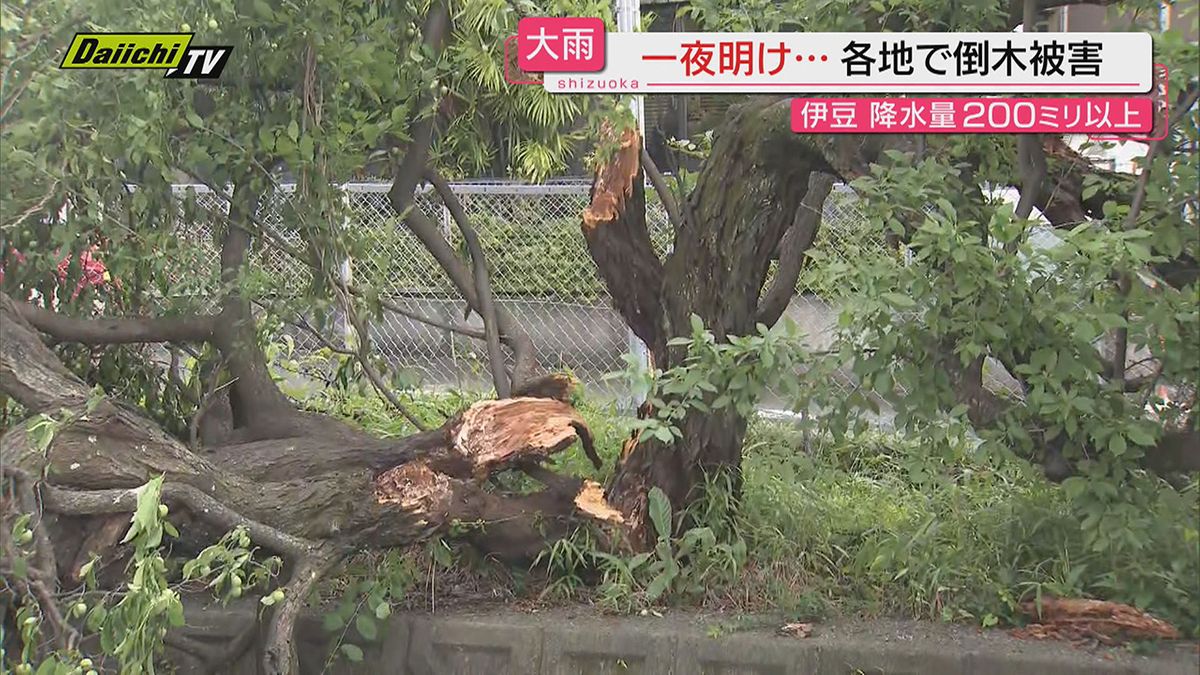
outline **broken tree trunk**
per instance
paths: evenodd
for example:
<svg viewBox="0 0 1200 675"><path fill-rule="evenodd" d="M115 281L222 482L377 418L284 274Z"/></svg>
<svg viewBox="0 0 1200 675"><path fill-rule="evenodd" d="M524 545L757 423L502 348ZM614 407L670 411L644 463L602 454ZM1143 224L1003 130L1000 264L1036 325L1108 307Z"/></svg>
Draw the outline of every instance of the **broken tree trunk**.
<svg viewBox="0 0 1200 675"><path fill-rule="evenodd" d="M283 554L294 572L291 585L305 587L340 557L358 548L402 546L432 535L456 521L475 525L468 536L482 551L508 559L528 559L541 551L547 538L564 535L573 521L591 518L612 522L620 520L597 496L596 485L538 470L537 464L580 440L594 457L587 424L569 404L553 398L525 397L479 402L433 430L394 440L381 440L334 424L324 436L317 424L301 425L298 436L216 447L202 455L193 452L134 409L102 398L89 411L90 388L57 359L7 295L0 294L0 388L31 412L66 420L43 453L35 447L22 424L0 437L4 471L13 478L39 480L46 510L71 518L131 513L138 497L134 489L157 475L165 475L163 498L177 512L225 531L242 524L259 546ZM515 467L527 468L548 487L534 494L507 496L485 490L488 476ZM269 673L292 673L294 666L288 632L276 624L265 661ZM292 621L304 594L288 594L288 601L276 610L277 621ZM67 552L55 577L70 577L73 552Z"/></svg>
<svg viewBox="0 0 1200 675"><path fill-rule="evenodd" d="M645 220L643 174L640 162L641 140L635 131L625 131L616 155L596 172L589 208L583 214L582 229L590 251L618 309L634 331L650 349L656 368L667 369L679 364L686 355L684 348L667 346L670 339L691 334L691 316L697 315L718 340L753 333L761 315L760 302L771 261L808 191L810 173L834 173L822 151L807 138L790 132L787 101L756 101L735 109L717 133L715 144L679 217L672 252L661 262L650 246ZM736 487L746 420L730 408L710 412L690 411L679 426L683 437L670 444L644 439L625 455L607 494L610 502L628 516L631 531L645 535L645 495L652 486L662 489L677 508L686 504L709 471L732 469ZM810 245L815 235L815 229L805 237ZM771 298L772 307L782 300L778 296Z"/></svg>

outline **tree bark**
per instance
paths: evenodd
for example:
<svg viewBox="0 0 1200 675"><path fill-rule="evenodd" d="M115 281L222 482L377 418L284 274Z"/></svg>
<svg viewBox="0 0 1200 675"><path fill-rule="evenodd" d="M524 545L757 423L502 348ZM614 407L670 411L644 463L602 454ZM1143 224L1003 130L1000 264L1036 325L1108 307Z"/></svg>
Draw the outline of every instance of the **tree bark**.
<svg viewBox="0 0 1200 675"><path fill-rule="evenodd" d="M723 127L686 203L671 254L661 263L651 247L645 223L643 174L640 166L641 140L632 130L621 137L616 155L597 170L582 227L586 242L619 312L650 349L656 368L666 369L683 362L684 348L667 346L670 339L691 334L691 316L698 316L719 341L753 332L760 314L760 301L770 262L799 210L813 171L834 172L821 150L806 137L791 133L787 118L790 103L785 100L758 100L733 110ZM641 441L625 455L607 492L609 501L623 512L631 531L646 544L646 496L650 487L662 488L677 509L686 505L708 473L732 469L736 490L746 420L730 408L711 412L690 411L679 426L683 437L670 445L654 440ZM772 308L792 297L772 296Z"/></svg>

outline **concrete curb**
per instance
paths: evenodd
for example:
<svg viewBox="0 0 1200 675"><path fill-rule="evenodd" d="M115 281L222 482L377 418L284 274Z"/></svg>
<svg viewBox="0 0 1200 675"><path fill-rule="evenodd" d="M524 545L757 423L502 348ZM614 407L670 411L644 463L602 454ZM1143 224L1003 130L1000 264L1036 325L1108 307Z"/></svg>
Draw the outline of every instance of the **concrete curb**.
<svg viewBox="0 0 1200 675"><path fill-rule="evenodd" d="M331 637L314 617L302 621L297 636L302 675L334 675L360 673L408 675L606 675L610 674L683 675L968 675L1194 675L1200 671L1200 654L1176 650L1148 658L1119 652L1092 652L1054 643L1033 643L1011 639L1002 632L979 633L971 628L919 622L863 622L855 625L819 624L812 638L802 639L775 636L763 629L712 637L699 624L674 618L653 619L551 611L535 614L499 611L479 614L397 614L381 625L377 642L364 644L351 629L345 638L364 649L364 661L353 664L342 658L326 669ZM258 671L256 649L227 672L231 675L255 675Z"/></svg>
<svg viewBox="0 0 1200 675"><path fill-rule="evenodd" d="M1039 654L964 650L930 642L888 643L867 639L842 639L832 634L823 639L796 639L744 632L715 638L671 624L658 628L639 621L592 618L545 622L525 615L441 616L437 617L410 615L403 621L408 627L390 626L383 637L386 657L347 672L478 675L503 673L553 675L640 673L659 675L723 674L770 675L849 675L858 673L886 675L1031 675L1039 672L1066 675L1195 675L1197 664L1144 658L1128 662L1106 661L1084 652L1067 649Z"/></svg>

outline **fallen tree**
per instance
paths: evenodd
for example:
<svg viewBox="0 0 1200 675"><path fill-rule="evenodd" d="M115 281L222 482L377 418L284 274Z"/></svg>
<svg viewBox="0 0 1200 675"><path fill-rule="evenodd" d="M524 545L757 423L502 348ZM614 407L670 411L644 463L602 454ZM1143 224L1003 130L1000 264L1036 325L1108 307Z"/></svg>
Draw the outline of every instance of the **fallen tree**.
<svg viewBox="0 0 1200 675"><path fill-rule="evenodd" d="M225 530L244 525L256 543L286 557L295 589L274 615L273 639L265 656L268 672L293 673L289 625L318 575L344 556L363 547L400 547L445 530L451 522L477 523L469 538L480 549L506 559L530 559L540 551L547 537L563 536L570 522L588 518L618 522L619 517L594 499L595 486L573 478L549 478L535 466L578 441L592 454L589 428L567 402L548 398L520 397L481 402L459 413L439 428L394 441L381 440L337 425L298 427L299 435L214 446L196 454L129 406L105 399L89 407L92 389L65 368L7 295L0 297L0 387L33 414L66 414L69 418L44 450L31 441L25 426L18 426L0 438L6 477L38 490L41 503L22 505L28 512L80 517L130 513L136 501L136 489L152 476L165 475L164 499L194 519ZM548 484L544 490L529 495L503 495L484 489L488 477L511 468L525 468ZM46 540L47 582L68 577L70 560L89 551L72 550L80 543L61 536ZM123 530L112 530L107 546L115 547Z"/></svg>

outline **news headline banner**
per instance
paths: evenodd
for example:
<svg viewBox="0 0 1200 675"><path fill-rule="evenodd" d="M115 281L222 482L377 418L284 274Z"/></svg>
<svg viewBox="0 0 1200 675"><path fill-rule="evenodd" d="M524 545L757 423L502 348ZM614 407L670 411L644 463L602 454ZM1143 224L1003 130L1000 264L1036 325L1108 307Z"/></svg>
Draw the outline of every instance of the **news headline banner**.
<svg viewBox="0 0 1200 675"><path fill-rule="evenodd" d="M1076 93L1145 94L1151 91L1153 78L1152 41L1148 33L606 33L598 18L530 18L520 21L518 35L518 64L523 71L544 73L543 86L551 93L991 93Z"/></svg>
<svg viewBox="0 0 1200 675"><path fill-rule="evenodd" d="M998 98L804 98L792 99L791 126L796 133L1064 133L1119 134L1148 133L1153 129L1155 120L1154 100L1146 97Z"/></svg>

